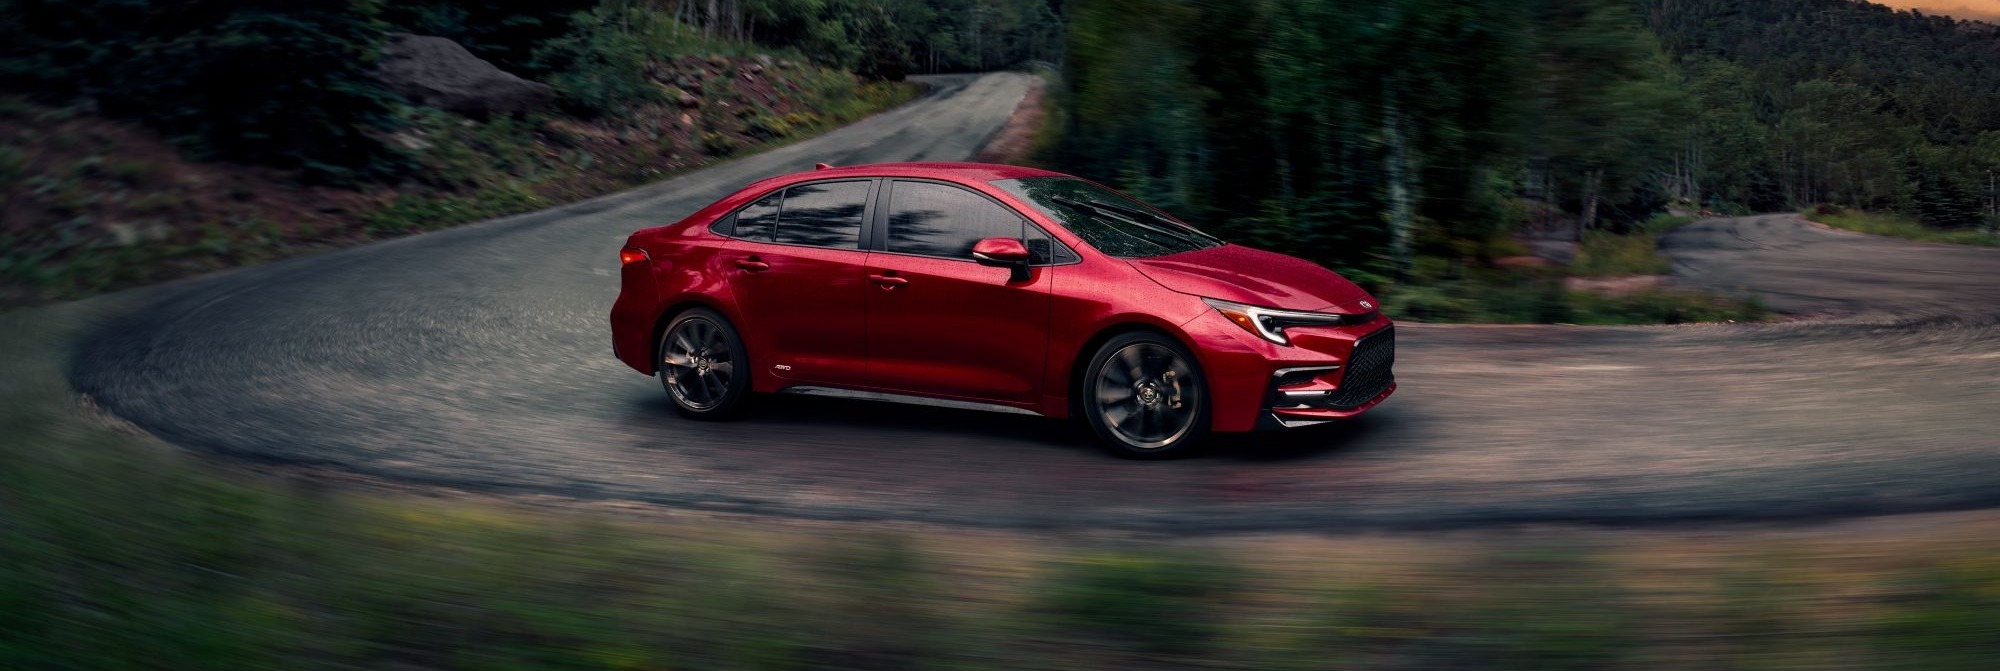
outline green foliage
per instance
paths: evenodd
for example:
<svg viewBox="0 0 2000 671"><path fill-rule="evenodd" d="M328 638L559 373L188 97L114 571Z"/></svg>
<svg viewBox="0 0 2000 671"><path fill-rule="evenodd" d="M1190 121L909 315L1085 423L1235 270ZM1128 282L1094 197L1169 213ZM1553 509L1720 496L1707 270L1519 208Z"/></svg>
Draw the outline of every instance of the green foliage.
<svg viewBox="0 0 2000 671"><path fill-rule="evenodd" d="M687 26L658 11L608 3L595 10L576 15L572 32L548 41L534 51L533 68L549 73L547 80L573 109L588 114L606 114L637 104L661 100L665 93L648 75L648 68L655 60L666 60L692 52L700 41Z"/></svg>
<svg viewBox="0 0 2000 671"><path fill-rule="evenodd" d="M1379 293L1385 311L1402 319L1424 322L1518 323L1558 323L1608 325L1756 321L1768 318L1771 311L1754 298L1740 299L1707 292L1654 288L1616 294L1568 290L1560 276L1537 271L1471 268L1454 277L1442 272L1424 270L1446 267L1442 259L1419 259L1418 272L1407 282L1391 284Z"/></svg>
<svg viewBox="0 0 2000 671"><path fill-rule="evenodd" d="M372 235L385 236L442 228L457 224L531 210L547 204L547 200L522 183L508 183L463 194L401 195L385 206L363 216L365 230Z"/></svg>
<svg viewBox="0 0 2000 671"><path fill-rule="evenodd" d="M821 65L849 70L874 79L901 80L905 72L983 71L1031 60L1057 60L1061 51L1062 19L1048 0L746 0L722 5L719 17L697 9L691 21L706 33L797 49Z"/></svg>
<svg viewBox="0 0 2000 671"><path fill-rule="evenodd" d="M2000 575L1991 564L1935 570L1929 575L1919 577L1899 608L1881 618L1874 634L1886 655L1898 661L1900 668L1936 670L1990 668L2000 657L2000 614Z"/></svg>
<svg viewBox="0 0 2000 671"><path fill-rule="evenodd" d="M1704 292L1663 289L1647 289L1621 295L1609 295L1593 292L1570 292L1567 296L1570 306L1570 323L1585 325L1627 325L1705 323L1759 321L1770 317L1771 311L1757 298L1736 299L1721 295Z"/></svg>
<svg viewBox="0 0 2000 671"><path fill-rule="evenodd" d="M1613 233L1605 231L1587 231L1579 248L1576 260L1568 269L1571 275L1585 277L1599 277L1633 275L1665 275L1671 271L1673 260L1659 250L1659 238L1665 232L1693 221L1691 217L1679 217L1663 214L1657 216L1627 233Z"/></svg>
<svg viewBox="0 0 2000 671"><path fill-rule="evenodd" d="M12 184L24 176L27 169L27 158L24 152L15 147L0 145L0 189Z"/></svg>
<svg viewBox="0 0 2000 671"><path fill-rule="evenodd" d="M1236 589L1234 572L1212 559L1172 552L1112 552L1088 556L1058 568L1042 588L1042 608L1053 615L1053 624L1100 638L1129 642L1151 651L1200 651L1212 644L1222 631L1218 603Z"/></svg>
<svg viewBox="0 0 2000 671"><path fill-rule="evenodd" d="M1657 237L1643 234L1617 234L1600 231L1591 231L1586 233L1570 272L1578 276L1595 277L1630 275L1663 275L1671 270L1671 260L1657 249Z"/></svg>
<svg viewBox="0 0 2000 671"><path fill-rule="evenodd" d="M1118 185L1225 236L1301 255L1338 269L1397 274L1412 245L1437 254L1503 232L1508 200L1518 191L1573 204L1622 205L1653 154L1670 89L1655 47L1625 4L1611 0L1557 3L1476 3L1459 0L1269 0L1245 5L1182 0L1162 4L1100 0L1075 6L1062 93L1063 142L1047 157L1062 167Z"/></svg>
<svg viewBox="0 0 2000 671"><path fill-rule="evenodd" d="M49 0L7 0L11 38L0 45L0 84L52 97L91 99L109 116L139 120L167 136L180 139L193 154L303 169L310 179L344 180L389 172L399 167L399 156L370 135L390 127L394 99L366 77L387 27L377 19L377 5L367 0L310 0L302 2L99 0L76 2Z"/></svg>
<svg viewBox="0 0 2000 671"><path fill-rule="evenodd" d="M1892 213L1871 212L1830 208L1806 211L1805 216L1811 220L1838 228L1871 234L1930 242L1991 246L2000 246L2000 235L1984 230L1944 230L1928 227L1908 217Z"/></svg>
<svg viewBox="0 0 2000 671"><path fill-rule="evenodd" d="M2000 222L2000 142L1999 63L1989 56L1992 32L1846 0L1473 2L1466 0L1262 0L1255 2L1089 0L1071 5L1057 144L1043 155L1056 166L1115 184L1231 239L1300 255L1347 273L1394 277L1407 273L1412 255L1454 255L1521 227L1630 231L1671 204L1728 211L1769 211L1828 201L1908 213L1933 228L1964 229ZM1624 272L1657 267L1633 241L1625 262L1589 272Z"/></svg>
<svg viewBox="0 0 2000 671"><path fill-rule="evenodd" d="M1694 97L1698 123L1688 129L1683 154L1676 166L1682 195L1769 211L1823 202L1907 213L1933 228L1967 228L1998 215L1990 175L2000 164L2000 139L1981 139L2000 126L2000 100L1989 94L2000 85L2000 62L1992 58L1993 31L1940 16L1896 11L1882 5L1844 0L1645 0L1652 29L1680 60L1685 85Z"/></svg>

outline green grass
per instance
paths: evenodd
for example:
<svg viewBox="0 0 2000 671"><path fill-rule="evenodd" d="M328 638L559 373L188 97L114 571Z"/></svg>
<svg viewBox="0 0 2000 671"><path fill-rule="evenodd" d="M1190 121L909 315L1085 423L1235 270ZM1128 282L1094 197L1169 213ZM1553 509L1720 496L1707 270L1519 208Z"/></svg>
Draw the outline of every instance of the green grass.
<svg viewBox="0 0 2000 671"><path fill-rule="evenodd" d="M300 478L272 478L202 459L86 418L66 399L61 342L95 317L73 305L0 317L0 473L0 668L23 671L67 669L465 669L469 670L818 669L1608 669L1821 668L1989 669L2000 663L2000 551L1990 540L1950 554L1902 544L1888 557L1836 548L1821 556L1771 558L1666 539L1627 551L1523 529L1489 541L1448 540L1332 558L1371 539L1310 537L1298 549L1262 541L1127 539L1110 548L1089 539L689 518L662 519L451 497L426 498ZM1697 555L1694 564L1646 565L1660 548Z"/></svg>
<svg viewBox="0 0 2000 671"><path fill-rule="evenodd" d="M1629 325L1756 321L1768 319L1773 313L1756 297L1737 298L1714 292L1687 289L1651 288L1616 294L1567 290L1564 277L1606 277L1664 275L1671 271L1671 259L1657 248L1659 237L1676 227L1693 222L1693 218L1661 215L1624 234L1593 230L1585 235L1575 263L1566 267L1508 269L1504 268L1454 267L1446 258L1418 257L1409 281L1387 286L1380 293L1386 312L1399 318L1425 322L1463 323ZM1492 257L1526 254L1510 237L1487 242Z"/></svg>
<svg viewBox="0 0 2000 671"><path fill-rule="evenodd" d="M1569 268L1570 275L1581 277L1596 277L1642 275L1665 275L1671 270L1671 259L1658 249L1659 237L1673 228L1693 222L1694 218L1659 215L1632 232L1618 233L1603 231L1586 231L1575 261Z"/></svg>
<svg viewBox="0 0 2000 671"><path fill-rule="evenodd" d="M1819 208L1805 211L1801 215L1810 220L1837 228L1864 233L1919 241L1984 246L2000 246L2000 235L1975 229L1956 229L1950 230L1930 228L1909 217L1893 213Z"/></svg>
<svg viewBox="0 0 2000 671"><path fill-rule="evenodd" d="M1552 271L1469 268L1452 278L1439 273L1419 272L1411 282L1391 286L1379 293L1385 312L1400 319L1423 322L1466 323L1630 325L1768 320L1772 312L1754 297L1739 298L1703 291L1657 288L1616 295L1566 289L1561 276Z"/></svg>

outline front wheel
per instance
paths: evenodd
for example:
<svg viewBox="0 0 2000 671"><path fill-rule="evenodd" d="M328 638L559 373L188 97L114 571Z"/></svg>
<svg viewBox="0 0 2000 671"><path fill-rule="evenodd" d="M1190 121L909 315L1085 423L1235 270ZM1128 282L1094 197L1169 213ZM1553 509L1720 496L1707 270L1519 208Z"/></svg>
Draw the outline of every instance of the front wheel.
<svg viewBox="0 0 2000 671"><path fill-rule="evenodd" d="M1085 418L1106 448L1117 455L1130 458L1153 459L1184 455L1207 433L1209 423L1205 381L1192 354L1182 345L1164 334L1137 332L1116 336L1102 346L1089 363L1081 385Z"/></svg>
<svg viewBox="0 0 2000 671"><path fill-rule="evenodd" d="M742 340L725 318L712 310L697 308L677 315L664 331L658 347L658 369L663 385L682 415L697 419L717 419L726 417L741 406L749 394L749 370Z"/></svg>

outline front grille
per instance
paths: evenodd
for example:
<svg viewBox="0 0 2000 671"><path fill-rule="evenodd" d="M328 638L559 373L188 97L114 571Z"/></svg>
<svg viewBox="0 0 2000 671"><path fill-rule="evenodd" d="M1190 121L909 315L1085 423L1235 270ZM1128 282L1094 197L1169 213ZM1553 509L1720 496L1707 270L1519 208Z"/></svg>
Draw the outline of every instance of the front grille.
<svg viewBox="0 0 2000 671"><path fill-rule="evenodd" d="M1394 380L1393 367L1395 356L1395 338L1392 326L1366 336L1357 342L1346 366L1340 386L1318 405L1344 410L1364 405L1382 393Z"/></svg>

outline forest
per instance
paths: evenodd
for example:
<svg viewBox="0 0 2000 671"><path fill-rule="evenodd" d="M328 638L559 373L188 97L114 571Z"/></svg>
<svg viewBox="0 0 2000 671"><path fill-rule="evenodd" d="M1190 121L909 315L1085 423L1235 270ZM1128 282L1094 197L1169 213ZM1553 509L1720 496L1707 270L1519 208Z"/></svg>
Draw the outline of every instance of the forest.
<svg viewBox="0 0 2000 671"><path fill-rule="evenodd" d="M1303 254L1368 277L1405 275L1419 257L1490 256L1495 238L1525 231L1562 235L1634 229L1672 205L1686 211L1771 212L1824 204L1902 213L1940 230L1991 227L2000 213L1993 182L2000 165L2000 28L1848 0L1530 0L1502 4L1461 0L1261 0L1257 2L1090 0L1072 6L1059 141L1051 142L1051 161L1121 185L1235 238Z"/></svg>
<svg viewBox="0 0 2000 671"><path fill-rule="evenodd" d="M501 69L555 86L575 113L606 113L628 108L658 95L644 80L649 60L675 53L710 53L730 44L786 50L820 65L879 79L901 79L906 73L981 70L1058 56L1063 38L1056 7L1039 0L549 0L0 0L0 90L55 104L84 101L104 115L141 121L197 156L304 169L307 179L360 180L389 178L410 167L380 132L401 125L399 102L366 76L384 41L397 31L450 38Z"/></svg>
<svg viewBox="0 0 2000 671"><path fill-rule="evenodd" d="M475 159L562 140L562 119L631 128L693 83L667 72L676 59L782 54L823 69L807 86L817 107L886 96L830 76L894 82L910 74L1036 67L1055 74L1034 161L1119 186L1233 240L1308 257L1383 291L1413 278L1452 279L1522 252L1522 238L1586 241L1616 234L1658 232L1661 214L1777 212L1812 208L1886 214L1927 231L1993 243L2000 198L2000 28L1851 0L706 0L0 0L0 98L137 123L190 159L271 167L302 183L365 189L466 172L396 140L444 127L368 77L386 39L399 32L446 37L504 70L555 87L561 109L527 124L478 119L475 134L503 147L460 152ZM465 192L460 183L520 182L521 161L498 161L435 188L460 205L404 207L398 218L459 221L539 204L509 188ZM751 119L696 119L695 150L719 158L744 143L846 120L773 110ZM666 148L630 157L613 189L662 173L656 163L686 152ZM535 169L601 171L605 156L589 154ZM0 146L0 176L27 179L19 151ZM1562 320L1559 311L1511 318ZM15 230L10 239L60 238ZM1430 317L1477 318L1443 309Z"/></svg>

